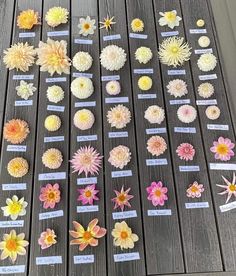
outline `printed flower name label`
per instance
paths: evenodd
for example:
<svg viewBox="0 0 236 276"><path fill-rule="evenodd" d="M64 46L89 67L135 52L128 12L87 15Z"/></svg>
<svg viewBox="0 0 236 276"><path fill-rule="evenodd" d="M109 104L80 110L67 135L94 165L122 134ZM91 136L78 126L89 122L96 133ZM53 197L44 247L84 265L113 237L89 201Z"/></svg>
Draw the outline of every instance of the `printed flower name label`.
<svg viewBox="0 0 236 276"><path fill-rule="evenodd" d="M169 70L167 71L168 75L186 75L186 70L184 69L180 70Z"/></svg>
<svg viewBox="0 0 236 276"><path fill-rule="evenodd" d="M192 203L185 203L185 208L188 209L196 209L205 208L209 208L209 203L207 202L194 202Z"/></svg>
<svg viewBox="0 0 236 276"><path fill-rule="evenodd" d="M159 134L166 133L166 128L153 128L149 129L146 129L146 134Z"/></svg>
<svg viewBox="0 0 236 276"><path fill-rule="evenodd" d="M148 210L147 213L148 216L171 216L172 214L172 210L170 209L161 209L157 210Z"/></svg>
<svg viewBox="0 0 236 276"><path fill-rule="evenodd" d="M85 39L74 39L74 43L77 44L88 45L92 45L93 44L93 40Z"/></svg>
<svg viewBox="0 0 236 276"><path fill-rule="evenodd" d="M205 29L191 29L189 30L190 34L206 34L207 32L207 30Z"/></svg>
<svg viewBox="0 0 236 276"><path fill-rule="evenodd" d="M192 127L191 128L179 127L174 127L174 132L179 133L196 133L196 128Z"/></svg>
<svg viewBox="0 0 236 276"><path fill-rule="evenodd" d="M61 31L53 31L47 32L47 36L50 37L64 36L68 36L69 34L69 30L63 30Z"/></svg>
<svg viewBox="0 0 236 276"><path fill-rule="evenodd" d="M49 173L39 174L38 176L38 180L42 181L45 180L61 180L66 179L66 172L58 172L54 173Z"/></svg>
<svg viewBox="0 0 236 276"><path fill-rule="evenodd" d="M171 100L169 101L170 105L174 105L185 104L189 104L190 103L190 99L183 99L181 100Z"/></svg>
<svg viewBox="0 0 236 276"><path fill-rule="evenodd" d="M182 172L193 172L200 171L200 167L198 166L179 166L179 171Z"/></svg>
<svg viewBox="0 0 236 276"><path fill-rule="evenodd" d="M229 125L225 125L213 124L207 124L207 129L212 130L223 130L228 131L229 129Z"/></svg>
<svg viewBox="0 0 236 276"><path fill-rule="evenodd" d="M120 75L109 75L107 76L102 76L101 79L103 81L109 81L120 80Z"/></svg>
<svg viewBox="0 0 236 276"><path fill-rule="evenodd" d="M131 253L127 253L115 254L113 255L114 259L114 262L122 262L131 261L138 260L140 259L140 255L139 252L135 252Z"/></svg>
<svg viewBox="0 0 236 276"><path fill-rule="evenodd" d="M141 34L131 33L129 35L130 38L141 39L147 39L148 37L149 36L145 34Z"/></svg>
<svg viewBox="0 0 236 276"><path fill-rule="evenodd" d="M217 100L216 99L213 99L209 100L197 100L196 103L198 105L216 105L217 104Z"/></svg>
<svg viewBox="0 0 236 276"><path fill-rule="evenodd" d="M153 99L157 98L157 95L155 94L138 94L138 99Z"/></svg>
<svg viewBox="0 0 236 276"><path fill-rule="evenodd" d="M97 141L98 140L98 136L96 135L87 135L85 136L77 136L77 142L82 142L93 141Z"/></svg>
<svg viewBox="0 0 236 276"><path fill-rule="evenodd" d="M109 132L108 135L109 138L115 138L128 137L128 132L126 131L122 132Z"/></svg>
<svg viewBox="0 0 236 276"><path fill-rule="evenodd" d="M209 75L199 75L199 80L205 81L206 80L210 80L217 79L217 75L215 74L211 74Z"/></svg>
<svg viewBox="0 0 236 276"><path fill-rule="evenodd" d="M48 256L46 257L36 257L36 265L43 265L58 264L62 264L62 256Z"/></svg>
<svg viewBox="0 0 236 276"><path fill-rule="evenodd" d="M85 73L79 72L81 73L75 72L73 73L73 77L77 77L75 78L79 77L83 76L81 77L86 77L92 79L93 78L93 74L91 73Z"/></svg>
<svg viewBox="0 0 236 276"><path fill-rule="evenodd" d="M154 71L153 68L147 68L145 69L135 69L133 70L134 74L153 74Z"/></svg>
<svg viewBox="0 0 236 276"><path fill-rule="evenodd" d="M43 213L39 213L39 220L52 219L50 218L62 217L64 214L63 210L57 210L59 211L47 212Z"/></svg>
<svg viewBox="0 0 236 276"><path fill-rule="evenodd" d="M55 142L60 142L65 140L65 137L63 136L56 136L52 137L44 137L44 143Z"/></svg>
<svg viewBox="0 0 236 276"><path fill-rule="evenodd" d="M83 264L94 263L95 257L94 259L94 255L77 255L73 257L74 261L74 264Z"/></svg>
<svg viewBox="0 0 236 276"><path fill-rule="evenodd" d="M9 274L20 273L25 273L25 265L13 265L9 266L0 266L0 274L3 275Z"/></svg>
<svg viewBox="0 0 236 276"><path fill-rule="evenodd" d="M19 34L19 38L24 38L35 37L36 33L34 32L22 32L20 33Z"/></svg>
<svg viewBox="0 0 236 276"><path fill-rule="evenodd" d="M97 177L90 177L86 178L78 178L77 181L77 185L82 185L93 184L97 184Z"/></svg>
<svg viewBox="0 0 236 276"><path fill-rule="evenodd" d="M77 102L75 103L75 107L92 107L96 106L96 101L91 101L89 102Z"/></svg>
<svg viewBox="0 0 236 276"><path fill-rule="evenodd" d="M213 53L213 52L212 48L208 48L210 49L196 49L194 50L195 54L202 54L209 53Z"/></svg>
<svg viewBox="0 0 236 276"><path fill-rule="evenodd" d="M67 78L65 77L59 77L55 78L46 78L46 83L51 83L66 82L67 80Z"/></svg>
<svg viewBox="0 0 236 276"><path fill-rule="evenodd" d="M222 213L225 212L235 209L236 209L236 201L233 202L219 206L220 210Z"/></svg>
<svg viewBox="0 0 236 276"><path fill-rule="evenodd" d="M156 166L163 165L167 165L168 163L167 159L146 159L146 165L149 166Z"/></svg>
<svg viewBox="0 0 236 276"><path fill-rule="evenodd" d="M13 80L33 80L34 79L34 75L13 75Z"/></svg>
<svg viewBox="0 0 236 276"><path fill-rule="evenodd" d="M65 110L65 106L59 106L51 105L47 105L47 110L50 111L64 112Z"/></svg>
<svg viewBox="0 0 236 276"><path fill-rule="evenodd" d="M123 171L112 171L111 173L111 177L114 178L127 177L132 176L132 171L130 170L125 170Z"/></svg>
<svg viewBox="0 0 236 276"><path fill-rule="evenodd" d="M24 227L24 220L16 220L14 221L0 221L0 228L9 228L20 227Z"/></svg>
<svg viewBox="0 0 236 276"><path fill-rule="evenodd" d="M86 206L77 206L77 213L83 213L98 212L99 210L99 206L97 205L90 205Z"/></svg>
<svg viewBox="0 0 236 276"><path fill-rule="evenodd" d="M114 220L118 219L122 219L131 218L137 217L137 213L136 210L131 210L133 211L116 212L114 212L113 211L112 216Z"/></svg>
<svg viewBox="0 0 236 276"><path fill-rule="evenodd" d="M13 191L22 190L26 190L27 188L27 184L25 183L11 183L7 184L2 184L2 190L5 191Z"/></svg>
<svg viewBox="0 0 236 276"><path fill-rule="evenodd" d="M127 97L108 97L110 98L105 98L105 103L109 104L112 103L127 103L129 102L129 98Z"/></svg>
<svg viewBox="0 0 236 276"><path fill-rule="evenodd" d="M178 31L172 31L168 32L161 32L161 36L164 37L176 36L180 34L179 33Z"/></svg>
<svg viewBox="0 0 236 276"><path fill-rule="evenodd" d="M14 102L16 103L13 105L18 106L32 106L33 104L33 100L19 100Z"/></svg>
<svg viewBox="0 0 236 276"><path fill-rule="evenodd" d="M218 163L210 163L209 166L210 166L210 170L236 170L236 164L232 164L226 163L228 164Z"/></svg>
<svg viewBox="0 0 236 276"><path fill-rule="evenodd" d="M10 152L26 152L27 148L27 146L25 145L8 145L7 147L7 151Z"/></svg>
<svg viewBox="0 0 236 276"><path fill-rule="evenodd" d="M106 41L117 40L121 39L121 35L119 34L115 34L117 35L111 35L103 36L103 41Z"/></svg>

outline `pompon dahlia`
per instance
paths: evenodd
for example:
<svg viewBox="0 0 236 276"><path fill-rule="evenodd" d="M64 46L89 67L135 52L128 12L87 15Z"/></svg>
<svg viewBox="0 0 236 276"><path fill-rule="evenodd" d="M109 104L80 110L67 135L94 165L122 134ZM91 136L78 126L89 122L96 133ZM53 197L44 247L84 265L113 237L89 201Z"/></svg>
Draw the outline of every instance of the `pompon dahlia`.
<svg viewBox="0 0 236 276"><path fill-rule="evenodd" d="M175 98L184 96L185 95L188 93L187 86L186 82L182 80L178 79L173 79L175 80L170 81L167 86L167 91L169 94L174 96Z"/></svg>
<svg viewBox="0 0 236 276"><path fill-rule="evenodd" d="M58 7L51 7L47 12L45 18L46 21L49 26L54 27L61 25L59 24L64 24L68 22L68 17L69 13L67 9L66 8Z"/></svg>
<svg viewBox="0 0 236 276"><path fill-rule="evenodd" d="M135 55L135 59L140 63L146 64L152 59L153 55L151 49L147 47L140 47L136 50Z"/></svg>
<svg viewBox="0 0 236 276"><path fill-rule="evenodd" d="M29 133L30 133L28 124L26 121L18 119L13 119L5 123L3 131L3 137L9 142L13 144L19 144L23 142L27 137Z"/></svg>
<svg viewBox="0 0 236 276"><path fill-rule="evenodd" d="M117 81L109 81L106 85L106 92L110 95L118 95L121 91L121 87L119 82Z"/></svg>
<svg viewBox="0 0 236 276"><path fill-rule="evenodd" d="M111 150L109 156L108 162L116 168L122 169L130 162L131 158L131 153L128 147L121 145L119 145Z"/></svg>
<svg viewBox="0 0 236 276"><path fill-rule="evenodd" d="M141 76L138 80L138 86L140 90L146 91L151 89L152 87L152 83L153 83L151 78L148 76Z"/></svg>
<svg viewBox="0 0 236 276"><path fill-rule="evenodd" d="M4 54L3 61L8 69L10 70L14 69L19 70L25 72L29 71L29 67L33 65L36 53L36 52L33 47L28 44L28 42L24 43L22 43L18 42L17 44L13 44L11 47L6 50L4 50Z"/></svg>
<svg viewBox="0 0 236 276"><path fill-rule="evenodd" d="M136 18L132 20L131 24L131 28L133 32L143 32L144 28L144 24L142 20L138 18Z"/></svg>
<svg viewBox="0 0 236 276"><path fill-rule="evenodd" d="M205 48L209 46L210 44L210 40L208 36L201 36L198 40L198 44L200 47Z"/></svg>
<svg viewBox="0 0 236 276"><path fill-rule="evenodd" d="M126 54L123 48L119 47L115 45L109 45L102 49L102 51L100 57L100 61L102 66L106 69L110 71L116 71L121 69L124 65L126 61Z"/></svg>
<svg viewBox="0 0 236 276"><path fill-rule="evenodd" d="M148 152L149 152L154 156L158 156L162 154L166 151L167 147L167 145L165 139L160 136L155 135L157 136L152 136L152 137L148 139L147 144L147 148Z"/></svg>
<svg viewBox="0 0 236 276"><path fill-rule="evenodd" d="M198 87L198 92L199 96L204 97L202 98L207 98L211 97L214 93L214 87L211 83L205 82L201 84Z"/></svg>
<svg viewBox="0 0 236 276"><path fill-rule="evenodd" d="M166 66L171 66L175 67L183 65L184 63L185 62L189 60L191 55L191 48L190 48L188 43L184 42L184 38L182 37L177 37L173 36L165 39L163 41L160 45L159 48L159 56L161 63L168 65Z"/></svg>
<svg viewBox="0 0 236 276"><path fill-rule="evenodd" d="M89 145L90 146L80 147L80 148L74 155L72 159L71 161L70 159L71 165L72 163L73 173L78 171L78 175L82 174L84 172L86 176L86 178L89 174L93 175L98 174L102 163L102 158L103 158L94 148Z"/></svg>
<svg viewBox="0 0 236 276"><path fill-rule="evenodd" d="M177 154L181 160L189 161L190 160L192 161L195 155L195 150L193 146L191 144L187 143L182 143L177 147L176 152Z"/></svg>
<svg viewBox="0 0 236 276"><path fill-rule="evenodd" d="M48 116L47 116L44 122L44 125L47 130L51 132L59 130L61 126L61 120L59 116L55 115L50 115Z"/></svg>
<svg viewBox="0 0 236 276"><path fill-rule="evenodd" d="M93 114L90 110L86 109L82 109L78 111L77 111L74 116L73 120L74 124L78 129L82 130L86 130L90 129L93 125L95 121L95 118Z"/></svg>
<svg viewBox="0 0 236 276"><path fill-rule="evenodd" d="M57 103L63 100L64 98L64 93L63 89L59 86L55 85L48 87L47 92L47 97L50 102Z"/></svg>
<svg viewBox="0 0 236 276"><path fill-rule="evenodd" d="M30 9L23 11L18 15L17 20L17 26L21 29L25 29L29 30L33 28L34 25L40 24L39 21L39 19L38 12L34 12L36 11Z"/></svg>
<svg viewBox="0 0 236 276"><path fill-rule="evenodd" d="M18 178L25 176L28 172L29 168L28 161L21 157L16 157L9 161L8 165L7 166L8 173L13 177Z"/></svg>
<svg viewBox="0 0 236 276"><path fill-rule="evenodd" d="M216 106L209 106L208 108L207 106L205 113L208 119L213 120L214 120L218 119L221 113L220 109Z"/></svg>
<svg viewBox="0 0 236 276"><path fill-rule="evenodd" d="M189 105L182 105L184 106L180 106L177 111L177 115L179 120L184 123L189 123L193 122L196 118L197 116L197 112L195 108L193 106Z"/></svg>
<svg viewBox="0 0 236 276"><path fill-rule="evenodd" d="M61 151L55 148L51 148L44 152L44 153L42 157L42 162L44 165L46 167L50 169L58 169L61 165L63 161L63 157Z"/></svg>
<svg viewBox="0 0 236 276"><path fill-rule="evenodd" d="M36 64L41 66L40 71L44 72L48 72L51 76L55 73L57 73L61 75L62 73L69 74L70 74L70 60L68 56L67 55L67 43L65 40L57 41L48 38L47 43L45 43L41 41L39 42L39 46L36 50L38 57Z"/></svg>
<svg viewBox="0 0 236 276"><path fill-rule="evenodd" d="M214 70L217 64L217 59L215 55L211 53L205 53L207 54L202 54L199 58L197 62L198 67L201 71L206 72Z"/></svg>
<svg viewBox="0 0 236 276"><path fill-rule="evenodd" d="M92 56L87 52L82 51L78 51L73 58L72 63L75 68L79 71L82 72L89 70L91 68L93 60Z"/></svg>
<svg viewBox="0 0 236 276"><path fill-rule="evenodd" d="M165 118L165 116L164 109L156 105L151 105L153 106L150 106L146 109L144 117L146 119L152 124L158 123L156 124L161 124Z"/></svg>
<svg viewBox="0 0 236 276"><path fill-rule="evenodd" d="M118 129L124 128L131 120L131 113L128 108L123 105L118 105L116 106L111 108L107 113L107 119L109 124L110 122L111 127L114 127Z"/></svg>
<svg viewBox="0 0 236 276"><path fill-rule="evenodd" d="M81 99L85 99L89 97L93 94L94 90L93 83L89 78L81 76L81 77L74 79L71 84L71 91L73 95L77 98Z"/></svg>
<svg viewBox="0 0 236 276"><path fill-rule="evenodd" d="M21 80L20 83L20 85L16 87L17 95L23 99L27 101L30 96L33 96L34 92L38 89L32 85L35 85L32 83L28 83L23 80Z"/></svg>

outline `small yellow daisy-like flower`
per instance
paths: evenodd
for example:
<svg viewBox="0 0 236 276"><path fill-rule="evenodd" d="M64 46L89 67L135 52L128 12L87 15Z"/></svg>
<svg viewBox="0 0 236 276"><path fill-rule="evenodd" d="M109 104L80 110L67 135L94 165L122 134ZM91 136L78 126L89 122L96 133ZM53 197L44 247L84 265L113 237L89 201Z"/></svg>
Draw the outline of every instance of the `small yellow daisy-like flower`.
<svg viewBox="0 0 236 276"><path fill-rule="evenodd" d="M13 196L11 199L9 198L6 199L6 202L7 206L1 207L2 210L4 214L4 216L8 217L10 216L12 220L16 220L18 217L19 216L24 216L26 213L26 209L25 209L28 205L29 204L25 201L23 196L20 200L16 195L13 195Z"/></svg>
<svg viewBox="0 0 236 276"><path fill-rule="evenodd" d="M117 23L113 21L114 17L114 16L110 18L107 14L107 16L106 19L105 17L103 21L99 22L101 25L100 29L104 28L108 31L109 30L111 30L112 26L113 25Z"/></svg>
<svg viewBox="0 0 236 276"><path fill-rule="evenodd" d="M58 116L54 115L50 115L48 116L47 116L45 120L44 125L47 130L51 132L56 131L61 127L61 120Z"/></svg>
<svg viewBox="0 0 236 276"><path fill-rule="evenodd" d="M17 20L17 26L21 29L27 29L29 30L33 28L33 26L39 24L38 19L39 19L38 12L34 12L36 11L30 9L23 11L18 15Z"/></svg>
<svg viewBox="0 0 236 276"><path fill-rule="evenodd" d="M13 177L18 178L25 176L28 172L29 168L28 161L21 157L17 157L11 160L10 160L7 166L8 173Z"/></svg>
<svg viewBox="0 0 236 276"><path fill-rule="evenodd" d="M144 24L142 20L138 18L136 18L132 20L131 24L131 28L133 32L143 32L144 28Z"/></svg>
<svg viewBox="0 0 236 276"><path fill-rule="evenodd" d="M143 76L139 78L138 82L138 86L141 90L146 91L151 89L152 85L152 79L150 77L146 76Z"/></svg>
<svg viewBox="0 0 236 276"><path fill-rule="evenodd" d="M44 152L44 153L42 157L42 162L45 166L46 167L50 169L58 169L61 165L63 161L63 157L61 151L55 148L51 148Z"/></svg>
<svg viewBox="0 0 236 276"><path fill-rule="evenodd" d="M46 21L49 26L54 27L61 25L59 24L64 24L68 22L68 17L69 13L67 9L66 8L58 7L51 7L47 12L45 18Z"/></svg>

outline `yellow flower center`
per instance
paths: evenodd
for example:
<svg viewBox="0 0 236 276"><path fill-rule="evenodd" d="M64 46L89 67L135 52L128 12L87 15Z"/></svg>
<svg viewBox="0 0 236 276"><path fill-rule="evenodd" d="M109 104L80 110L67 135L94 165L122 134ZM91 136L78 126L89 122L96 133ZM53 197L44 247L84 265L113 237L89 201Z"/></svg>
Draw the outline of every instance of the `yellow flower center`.
<svg viewBox="0 0 236 276"><path fill-rule="evenodd" d="M179 49L177 46L173 46L171 49L171 52L174 54L178 53Z"/></svg>
<svg viewBox="0 0 236 276"><path fill-rule="evenodd" d="M192 186L191 188L191 192L195 193L198 192L198 188L196 186Z"/></svg>
<svg viewBox="0 0 236 276"><path fill-rule="evenodd" d="M9 210L11 214L17 214L21 211L22 207L20 203L16 202L12 203L9 207Z"/></svg>
<svg viewBox="0 0 236 276"><path fill-rule="evenodd" d="M52 235L48 235L46 239L47 243L51 244L53 241L53 236Z"/></svg>
<svg viewBox="0 0 236 276"><path fill-rule="evenodd" d="M120 234L121 239L127 239L128 238L128 234L127 231L122 231Z"/></svg>
<svg viewBox="0 0 236 276"><path fill-rule="evenodd" d="M79 120L83 122L86 122L88 119L88 115L85 113L81 113L79 117Z"/></svg>
<svg viewBox="0 0 236 276"><path fill-rule="evenodd" d="M54 199L55 197L55 193L53 192L49 192L48 197L50 199Z"/></svg>
<svg viewBox="0 0 236 276"><path fill-rule="evenodd" d="M82 158L82 163L86 165L89 165L91 163L91 159L90 156L86 155L85 154Z"/></svg>
<svg viewBox="0 0 236 276"><path fill-rule="evenodd" d="M173 12L166 12L165 14L165 18L169 21L175 21L176 19L176 14Z"/></svg>
<svg viewBox="0 0 236 276"><path fill-rule="evenodd" d="M122 194L118 196L119 201L124 202L126 199L126 197L124 193L122 193Z"/></svg>
<svg viewBox="0 0 236 276"><path fill-rule="evenodd" d="M17 250L17 243L15 239L9 239L6 243L6 247L8 251L13 252Z"/></svg>
<svg viewBox="0 0 236 276"><path fill-rule="evenodd" d="M137 20L136 20L134 24L135 26L135 27L139 28L141 25L141 21Z"/></svg>
<svg viewBox="0 0 236 276"><path fill-rule="evenodd" d="M61 64L61 60L60 55L59 57L57 53L53 53L49 58L49 64L54 65L52 66L57 66Z"/></svg>
<svg viewBox="0 0 236 276"><path fill-rule="evenodd" d="M92 236L91 232L87 231L85 231L83 235L83 239L86 240L88 240L92 238Z"/></svg>
<svg viewBox="0 0 236 276"><path fill-rule="evenodd" d="M89 23L85 23L83 26L83 27L85 30L89 30L90 28L90 24Z"/></svg>
<svg viewBox="0 0 236 276"><path fill-rule="evenodd" d="M111 23L111 20L110 19L106 19L104 23L104 24L106 27L106 28L110 27Z"/></svg>
<svg viewBox="0 0 236 276"><path fill-rule="evenodd" d="M85 196L89 198L89 196L90 198L92 194L91 191L89 191L89 190L85 192Z"/></svg>
<svg viewBox="0 0 236 276"><path fill-rule="evenodd" d="M228 146L224 144L219 144L216 149L216 152L221 155L225 155L228 154Z"/></svg>
<svg viewBox="0 0 236 276"><path fill-rule="evenodd" d="M160 190L156 190L155 193L156 196L159 197L162 195L161 191Z"/></svg>
<svg viewBox="0 0 236 276"><path fill-rule="evenodd" d="M236 185L235 184L231 184L230 186L229 184L229 189L231 192L235 192L236 190Z"/></svg>

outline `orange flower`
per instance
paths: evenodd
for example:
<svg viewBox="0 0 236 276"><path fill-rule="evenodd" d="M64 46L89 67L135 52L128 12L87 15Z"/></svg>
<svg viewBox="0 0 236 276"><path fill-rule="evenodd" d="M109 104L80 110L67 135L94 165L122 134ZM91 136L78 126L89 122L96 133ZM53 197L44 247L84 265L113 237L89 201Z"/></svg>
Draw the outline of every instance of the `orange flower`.
<svg viewBox="0 0 236 276"><path fill-rule="evenodd" d="M27 9L29 10L22 11L17 18L17 26L21 29L28 29L28 30L32 29L34 25L39 24L38 20L39 16L38 17L38 12L33 11L35 10Z"/></svg>
<svg viewBox="0 0 236 276"><path fill-rule="evenodd" d="M15 119L13 119L5 123L3 133L4 139L13 144L19 144L23 142L27 137L30 131L29 130L27 122L23 121L25 120Z"/></svg>

